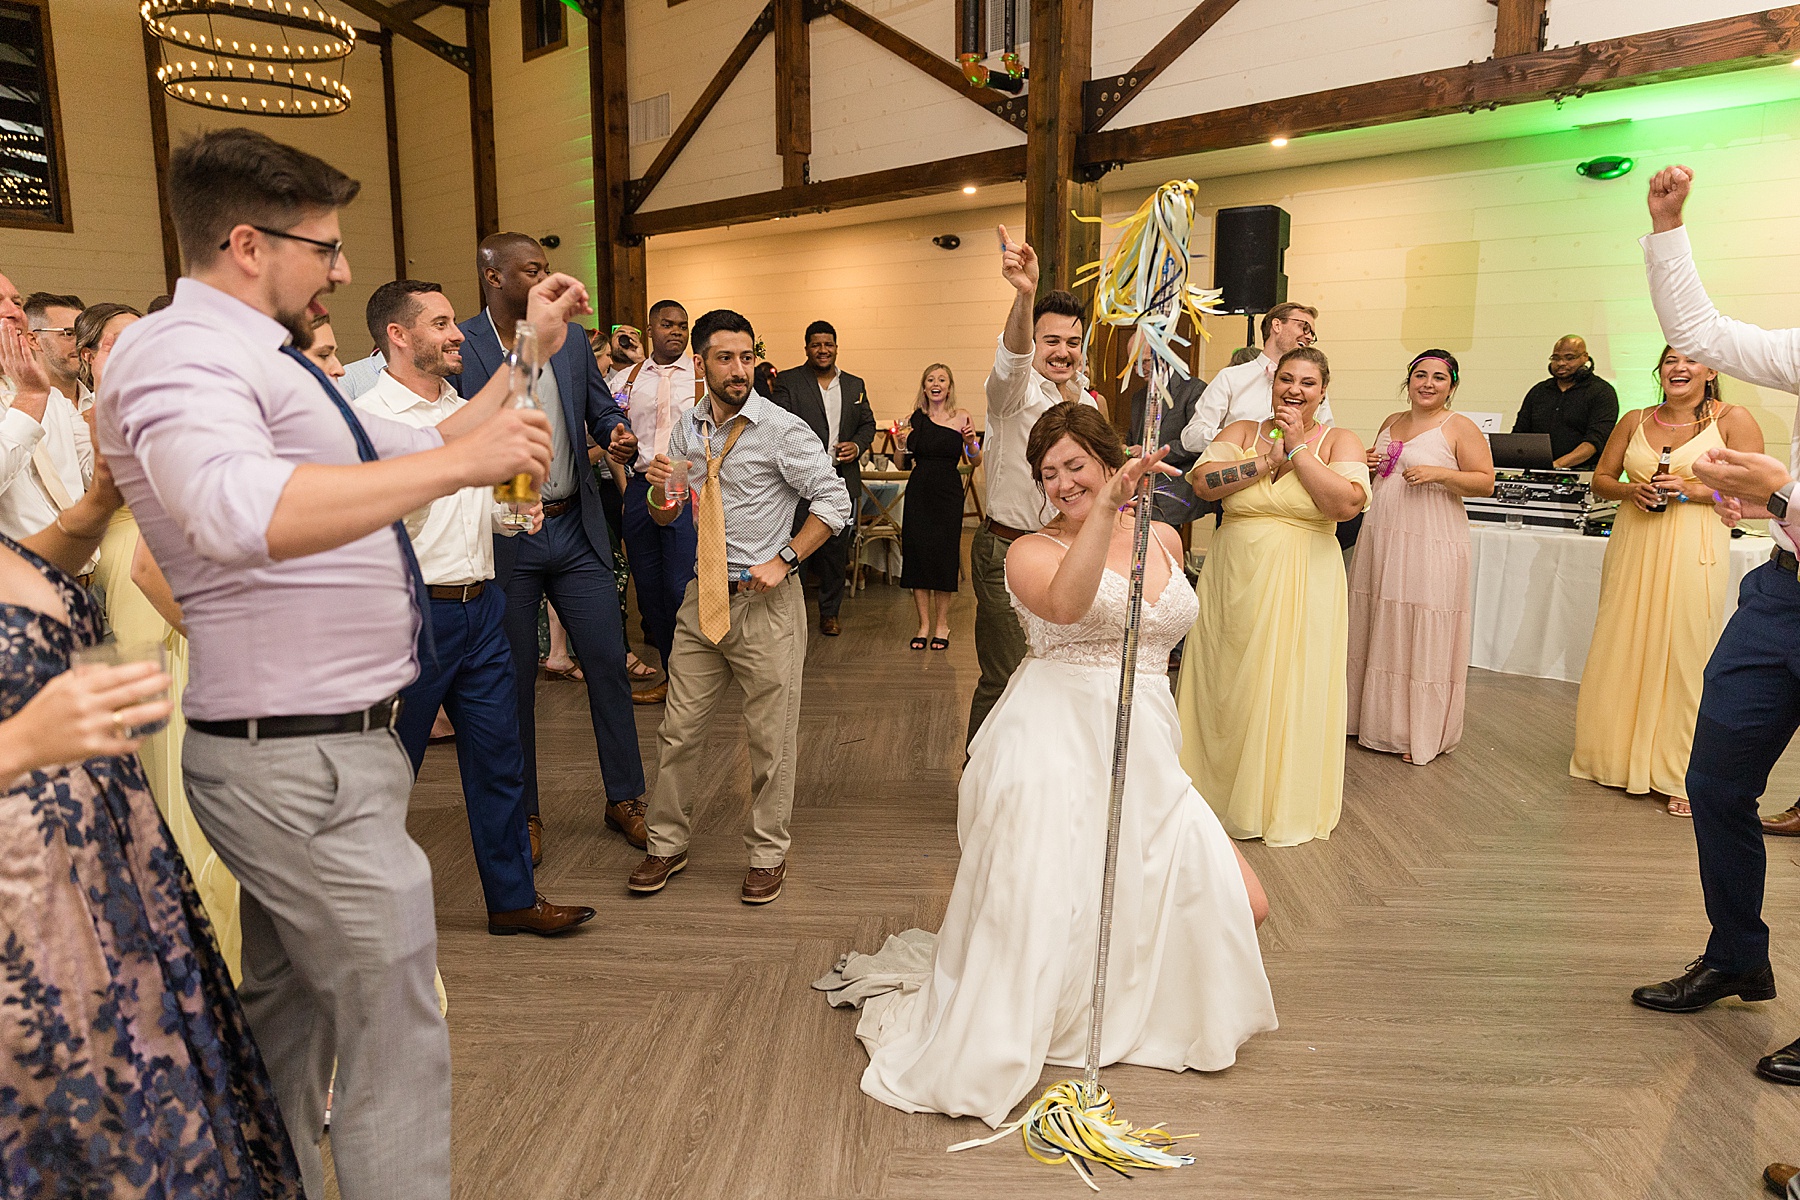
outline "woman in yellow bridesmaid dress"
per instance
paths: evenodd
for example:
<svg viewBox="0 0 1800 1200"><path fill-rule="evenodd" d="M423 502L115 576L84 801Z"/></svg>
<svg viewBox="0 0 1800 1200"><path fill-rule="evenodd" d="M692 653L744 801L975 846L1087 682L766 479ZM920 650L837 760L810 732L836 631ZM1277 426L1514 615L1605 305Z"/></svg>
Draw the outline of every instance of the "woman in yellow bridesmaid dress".
<svg viewBox="0 0 1800 1200"><path fill-rule="evenodd" d="M188 652L180 609L161 573L142 542L130 508L118 507L101 545L95 579L109 629L120 644L160 643L166 647L172 698L177 702L166 727L143 741L138 750L153 797L188 868L234 982L241 977L238 884L207 841L189 807L182 782L181 747L185 727L179 701L187 676ZM75 335L84 381L98 394L108 357L119 334L141 316L125 305L107 303L90 306L77 321Z"/></svg>
<svg viewBox="0 0 1800 1200"><path fill-rule="evenodd" d="M1570 775L1665 801L1670 815L1690 817L1685 780L1706 665L1723 624L1729 577L1729 532L1713 510L1711 489L1694 478L1692 464L1706 450L1721 446L1760 454L1764 447L1761 430L1745 408L1721 404L1716 372L1665 346L1657 371L1663 402L1621 416L1594 471L1593 492L1621 503L1605 553L1596 628L1586 661L1578 701ZM1665 471L1658 466L1665 451L1670 459Z"/></svg>
<svg viewBox="0 0 1800 1200"><path fill-rule="evenodd" d="M1260 422L1242 421L1226 426L1188 477L1200 497L1223 502L1224 515L1196 587L1200 610L1187 643L1178 689L1183 766L1231 836L1283 847L1329 836L1341 813L1346 722L1347 585L1334 526L1365 508L1371 491L1364 447L1353 433L1315 420L1329 382L1329 363L1319 351L1302 347L1282 356L1273 383L1274 417Z"/></svg>

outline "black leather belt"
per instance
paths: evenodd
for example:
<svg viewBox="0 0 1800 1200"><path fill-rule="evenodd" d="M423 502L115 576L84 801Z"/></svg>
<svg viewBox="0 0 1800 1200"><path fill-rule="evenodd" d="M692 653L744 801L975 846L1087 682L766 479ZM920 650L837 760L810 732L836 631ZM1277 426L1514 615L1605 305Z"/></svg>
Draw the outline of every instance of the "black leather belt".
<svg viewBox="0 0 1800 1200"><path fill-rule="evenodd" d="M542 510L545 518L557 517L574 509L578 506L578 497L570 497L562 500L550 502L544 502Z"/></svg>
<svg viewBox="0 0 1800 1200"><path fill-rule="evenodd" d="M1776 565L1779 570L1786 574L1800 578L1800 559L1793 553L1777 545L1770 556L1770 561Z"/></svg>
<svg viewBox="0 0 1800 1200"><path fill-rule="evenodd" d="M453 601L466 603L482 595L486 585L484 580L464 585L428 585L428 591L431 599Z"/></svg>
<svg viewBox="0 0 1800 1200"><path fill-rule="evenodd" d="M191 728L213 736L250 739L303 737L347 733L364 733L379 729L392 729L397 722L402 707L400 696L393 696L359 712L335 715L294 715L242 720L212 721L189 719L186 724Z"/></svg>

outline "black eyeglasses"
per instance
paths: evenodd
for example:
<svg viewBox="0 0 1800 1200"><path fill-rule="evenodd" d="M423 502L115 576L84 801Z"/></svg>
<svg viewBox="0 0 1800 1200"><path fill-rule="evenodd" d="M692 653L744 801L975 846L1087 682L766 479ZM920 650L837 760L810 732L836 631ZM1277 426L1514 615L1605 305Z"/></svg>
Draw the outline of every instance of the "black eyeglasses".
<svg viewBox="0 0 1800 1200"><path fill-rule="evenodd" d="M327 242L257 225L250 225L254 230L269 236L303 243L329 252L327 267L328 271L334 268L341 255L343 244L341 240ZM222 251L229 249L230 241L228 237L218 248Z"/></svg>

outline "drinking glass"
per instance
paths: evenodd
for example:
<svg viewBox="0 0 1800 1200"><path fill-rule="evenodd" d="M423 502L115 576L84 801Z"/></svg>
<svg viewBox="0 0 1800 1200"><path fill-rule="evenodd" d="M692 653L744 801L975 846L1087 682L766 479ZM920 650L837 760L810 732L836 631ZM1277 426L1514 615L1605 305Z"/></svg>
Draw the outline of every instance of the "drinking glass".
<svg viewBox="0 0 1800 1200"><path fill-rule="evenodd" d="M1504 516L1505 527L1510 530L1518 530L1524 527L1524 518L1522 513L1506 513Z"/></svg>
<svg viewBox="0 0 1800 1200"><path fill-rule="evenodd" d="M153 662L159 671L166 673L168 665L166 646L161 642L119 643L113 639L91 646L76 649L71 656L72 666L94 665L116 666L140 662ZM165 716L144 725L126 728L127 738L137 739L156 733L167 726L169 717ZM133 702L133 706L168 697L166 690Z"/></svg>
<svg viewBox="0 0 1800 1200"><path fill-rule="evenodd" d="M689 475L691 464L689 460L683 459L672 460L670 477L664 488L666 500L670 506L678 505L686 499L689 491Z"/></svg>

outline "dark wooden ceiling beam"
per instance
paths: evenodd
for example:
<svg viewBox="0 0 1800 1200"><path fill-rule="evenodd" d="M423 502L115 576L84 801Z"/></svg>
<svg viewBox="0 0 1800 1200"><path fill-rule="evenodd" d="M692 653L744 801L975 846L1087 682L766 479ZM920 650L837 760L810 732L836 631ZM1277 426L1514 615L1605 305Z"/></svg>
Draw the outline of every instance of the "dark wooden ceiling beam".
<svg viewBox="0 0 1800 1200"><path fill-rule="evenodd" d="M1497 7L1494 57L1503 57L1538 52L1544 49L1547 24L1547 0L1491 0Z"/></svg>
<svg viewBox="0 0 1800 1200"><path fill-rule="evenodd" d="M1082 137L1078 160L1090 166L1136 162L1257 144L1273 138L1362 128L1436 116L1749 69L1792 60L1800 50L1800 7L1785 7L1681 27L1509 57L1092 134Z"/></svg>
<svg viewBox="0 0 1800 1200"><path fill-rule="evenodd" d="M811 81L812 77L810 36L802 0L773 0L775 20L776 149L783 162L783 187L794 187L806 184L812 143Z"/></svg>
<svg viewBox="0 0 1800 1200"><path fill-rule="evenodd" d="M1027 108L1024 98L970 84L958 65L942 58L911 38L864 11L851 0L813 0L808 6L810 20L825 15L836 19L922 72L1022 130L1027 126Z"/></svg>
<svg viewBox="0 0 1800 1200"><path fill-rule="evenodd" d="M473 60L468 48L455 45L429 31L380 0L337 0L344 6L375 21L382 27L405 38L466 73L473 71ZM469 5L470 12L479 7L485 12L486 4Z"/></svg>
<svg viewBox="0 0 1800 1200"><path fill-rule="evenodd" d="M1084 88L1084 129L1088 132L1096 132L1203 36L1237 4L1239 0L1203 0L1128 71L1089 81Z"/></svg>
<svg viewBox="0 0 1800 1200"><path fill-rule="evenodd" d="M1031 0L1032 59L1027 154L1026 238L1041 261L1038 297L1057 289L1069 289L1083 265L1099 257L1100 226L1075 219L1075 213L1097 218L1100 214L1098 175L1078 169L1078 138L1082 131L1083 88L1089 77L1093 15L1092 0Z"/></svg>
<svg viewBox="0 0 1800 1200"><path fill-rule="evenodd" d="M634 212L625 220L625 234L640 237L732 225L955 191L966 186L989 186L1022 180L1026 174L1026 147L1017 147L965 155L932 162L713 201L646 212Z"/></svg>
<svg viewBox="0 0 1800 1200"><path fill-rule="evenodd" d="M636 210L651 194L765 38L774 29L774 6L772 0L759 13L679 125L673 132L643 176L630 182L627 189L628 205Z"/></svg>
<svg viewBox="0 0 1800 1200"><path fill-rule="evenodd" d="M389 6L391 14L405 20L414 21L446 3L446 0L394 0Z"/></svg>

